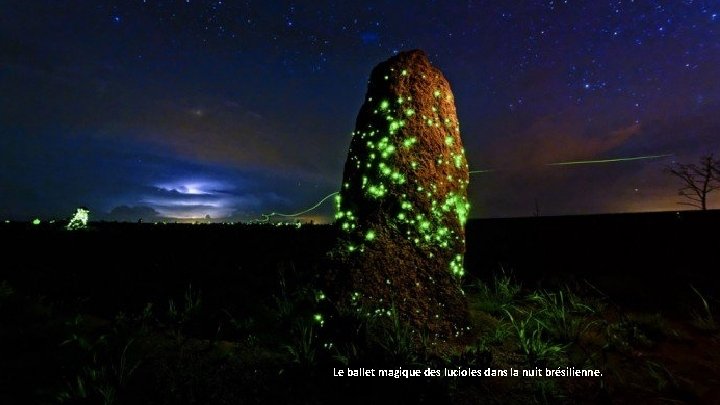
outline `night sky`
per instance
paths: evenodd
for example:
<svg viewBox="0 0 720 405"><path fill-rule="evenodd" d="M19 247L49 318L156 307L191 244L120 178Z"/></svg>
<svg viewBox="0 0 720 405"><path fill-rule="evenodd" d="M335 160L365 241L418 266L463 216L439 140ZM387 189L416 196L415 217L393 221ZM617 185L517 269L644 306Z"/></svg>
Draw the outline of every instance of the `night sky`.
<svg viewBox="0 0 720 405"><path fill-rule="evenodd" d="M677 181L662 172L672 161L691 162L720 148L720 3L716 1L305 1L198 1L4 0L0 4L0 218L69 217L77 206L90 207L92 219L146 220L174 218L252 219L270 211L299 212L339 188L344 162L371 68L399 51L422 48L452 84L470 170L494 170L472 175L469 191L473 217L531 216L538 206L541 215L668 210L677 210ZM621 162L555 166L548 163L648 156L670 156ZM333 204L327 203L311 217L317 220L330 217Z"/></svg>

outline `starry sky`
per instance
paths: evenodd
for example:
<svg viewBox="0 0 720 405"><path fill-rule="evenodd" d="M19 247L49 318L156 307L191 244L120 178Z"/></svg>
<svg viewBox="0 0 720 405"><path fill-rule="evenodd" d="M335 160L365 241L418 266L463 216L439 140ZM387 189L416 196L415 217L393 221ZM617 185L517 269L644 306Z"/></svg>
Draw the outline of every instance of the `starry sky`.
<svg viewBox="0 0 720 405"><path fill-rule="evenodd" d="M691 162L720 148L720 1L326 1L72 0L3 0L0 9L0 218L69 217L77 206L88 206L94 219L134 220L209 218L216 220L249 220L269 212L301 212L339 188L350 139L372 67L400 51L421 48L443 72L453 87L465 147L472 174L469 192L473 217L501 217L650 211L678 209L677 182L662 171L671 162ZM661 157L631 161L559 166L551 163L647 156ZM330 218L333 204L327 203L304 218L319 221Z"/></svg>

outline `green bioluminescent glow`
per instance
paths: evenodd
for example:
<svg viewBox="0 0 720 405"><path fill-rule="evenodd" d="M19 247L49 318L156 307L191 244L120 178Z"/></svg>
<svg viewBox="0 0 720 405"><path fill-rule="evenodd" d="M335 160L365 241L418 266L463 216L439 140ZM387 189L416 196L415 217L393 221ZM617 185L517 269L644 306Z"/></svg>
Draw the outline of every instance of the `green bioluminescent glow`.
<svg viewBox="0 0 720 405"><path fill-rule="evenodd" d="M631 157L613 158L593 160L571 161L556 162L543 164L545 166L562 166L585 165L596 164L619 163L643 160L667 158L673 156L673 154L662 154L660 155L652 155ZM472 174L478 174L494 172L502 170L503 169L483 169L479 170L473 170L468 173Z"/></svg>
<svg viewBox="0 0 720 405"><path fill-rule="evenodd" d="M41 224L41 220L38 218L36 218L32 220L32 224L35 225L39 225Z"/></svg>
<svg viewBox="0 0 720 405"><path fill-rule="evenodd" d="M661 155L653 155L633 157L621 158L616 158L596 160L574 161L570 161L550 163L546 164L548 166L559 166L578 165L593 164L608 163L612 163L632 161L663 158L673 156L672 154L665 154Z"/></svg>
<svg viewBox="0 0 720 405"><path fill-rule="evenodd" d="M269 214L262 214L261 219L255 222L269 222L270 218L274 216L287 217L297 217L308 213L316 209L321 206L324 202L332 197L337 195L336 200L336 204L338 208L340 205L340 199L339 192L332 192L323 198L311 207L305 210L295 213L288 214L284 213L273 212Z"/></svg>
<svg viewBox="0 0 720 405"><path fill-rule="evenodd" d="M367 97L367 105L374 116L365 127L357 127L353 133L353 142L359 149L353 153L352 148L348 160L357 172L343 181L349 183L359 183L355 186L342 186L342 193L365 200L363 204L380 204L388 207L393 229L397 229L400 235L427 253L428 258L438 257L438 252L445 251L450 260L464 250L462 235L457 232L455 226L464 226L469 212L469 204L465 195L468 180L463 176L448 172L434 184L424 183L421 171L437 169L430 163L419 164L406 150L418 147L417 143L433 145L431 140L423 141L424 130L418 127L429 127L435 137L435 128L448 127L440 139L443 147L432 151L431 160L424 158L424 162L437 161L438 170L451 170L440 166L450 165L453 169L468 170L465 155L456 134L459 130L455 117L445 116L446 112L441 108L443 100L450 100L451 96L438 87L430 92L436 100L424 114L416 110L420 104L415 104L410 94L397 94L393 97L372 102L371 97ZM348 234L348 244L344 247L350 252L363 253L369 242L387 236L366 228L354 217L348 219L345 197L334 215L342 231ZM455 260L449 271L456 276L462 276L462 261ZM393 80L410 74L404 69L398 69L391 72L404 72L397 76L392 75ZM417 193L419 200L411 202L409 192ZM401 132L409 126L416 128L409 132ZM418 156L422 156L423 150L419 149ZM355 196L359 188L361 195Z"/></svg>
<svg viewBox="0 0 720 405"><path fill-rule="evenodd" d="M84 208L78 208L75 213L66 227L67 230L76 230L87 229L87 224L89 219L89 215L90 211Z"/></svg>

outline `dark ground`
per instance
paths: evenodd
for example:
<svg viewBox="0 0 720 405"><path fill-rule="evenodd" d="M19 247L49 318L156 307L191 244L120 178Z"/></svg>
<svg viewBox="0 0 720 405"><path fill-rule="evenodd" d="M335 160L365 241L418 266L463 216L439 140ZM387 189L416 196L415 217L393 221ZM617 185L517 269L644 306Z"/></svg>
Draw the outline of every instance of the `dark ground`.
<svg viewBox="0 0 720 405"><path fill-rule="evenodd" d="M311 310L297 297L323 273L321 261L335 239L332 226L186 225L93 223L88 231L68 232L59 224L0 223L4 260L0 275L0 403L131 403L336 402L340 397L351 403L377 400L361 386L326 378L337 364L318 356L298 356L296 352L316 334L295 324L292 318ZM550 388L526 387L527 383L484 383L476 387L454 381L415 385L401 381L363 383L397 392L396 403L441 400L472 403L479 399L502 403L554 402L553 395L565 402L627 403L640 402L712 403L719 398L720 365L716 354L720 346L716 328L692 328L692 314L702 310L702 297L714 309L720 296L717 261L720 250L720 211L472 220L467 225L466 271L470 280L480 279L490 285L495 274L511 273L524 292L568 288L604 302L602 315L596 311L593 323L608 326L601 332L585 331L570 349L596 347L609 377L598 382ZM499 344L484 351L495 356L485 365L507 364L516 346ZM633 318L630 343L613 350L615 325L630 325ZM481 309L474 316L479 324L507 322L502 313ZM368 348L367 357L358 356L353 366L385 358ZM655 336L640 318L657 317ZM639 364L649 372L642 376L623 371ZM300 336L294 352L286 348Z"/></svg>

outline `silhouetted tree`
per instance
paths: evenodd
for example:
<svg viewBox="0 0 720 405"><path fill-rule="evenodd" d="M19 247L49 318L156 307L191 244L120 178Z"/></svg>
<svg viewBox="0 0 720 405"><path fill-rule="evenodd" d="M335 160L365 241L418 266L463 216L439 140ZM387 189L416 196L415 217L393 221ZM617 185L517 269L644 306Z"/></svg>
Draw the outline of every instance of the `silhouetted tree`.
<svg viewBox="0 0 720 405"><path fill-rule="evenodd" d="M707 195L712 192L720 188L720 163L710 154L701 158L699 164L685 164L677 163L667 168L668 172L682 180L684 186L678 190L677 194L691 201L684 201L678 202L678 204L691 206L703 210L707 210Z"/></svg>

